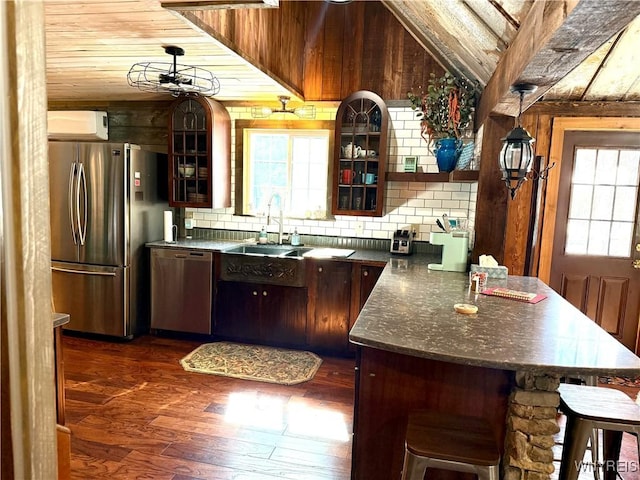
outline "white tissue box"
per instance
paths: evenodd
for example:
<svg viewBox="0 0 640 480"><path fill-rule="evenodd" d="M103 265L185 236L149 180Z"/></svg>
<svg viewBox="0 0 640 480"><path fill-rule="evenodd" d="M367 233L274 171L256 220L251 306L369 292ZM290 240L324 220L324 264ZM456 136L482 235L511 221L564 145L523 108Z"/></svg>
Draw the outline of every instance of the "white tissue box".
<svg viewBox="0 0 640 480"><path fill-rule="evenodd" d="M505 279L508 277L508 268L504 266L490 267L482 267L477 264L471 264L470 271L473 272L483 272L488 274L488 278Z"/></svg>

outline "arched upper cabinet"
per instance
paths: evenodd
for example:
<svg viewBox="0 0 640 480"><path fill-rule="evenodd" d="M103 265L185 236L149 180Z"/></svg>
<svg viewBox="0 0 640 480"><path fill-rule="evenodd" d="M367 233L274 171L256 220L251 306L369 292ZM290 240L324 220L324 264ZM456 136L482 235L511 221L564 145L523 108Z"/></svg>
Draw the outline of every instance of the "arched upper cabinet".
<svg viewBox="0 0 640 480"><path fill-rule="evenodd" d="M388 149L387 145L389 123L387 107L382 98L372 92L363 90L354 93L342 101L338 109L335 124L335 141L332 196L332 214L337 215L382 216L384 204L384 186Z"/></svg>
<svg viewBox="0 0 640 480"><path fill-rule="evenodd" d="M230 167L231 122L228 112L220 103L205 97L191 96L178 98L172 105L169 126L169 204L173 207L222 208L230 206Z"/></svg>

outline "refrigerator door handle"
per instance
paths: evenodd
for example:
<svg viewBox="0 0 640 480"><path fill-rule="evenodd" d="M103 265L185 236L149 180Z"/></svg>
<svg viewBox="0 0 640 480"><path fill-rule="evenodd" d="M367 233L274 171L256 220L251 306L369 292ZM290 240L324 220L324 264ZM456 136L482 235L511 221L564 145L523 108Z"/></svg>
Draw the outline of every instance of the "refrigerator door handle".
<svg viewBox="0 0 640 480"><path fill-rule="evenodd" d="M78 236L76 230L76 224L74 216L74 179L76 175L77 162L73 162L70 167L69 173L68 192L68 211L73 241L77 246L78 240Z"/></svg>
<svg viewBox="0 0 640 480"><path fill-rule="evenodd" d="M111 276L115 277L117 273L113 272L109 272L87 271L62 268L58 267L51 267L52 271L76 274L86 275L103 276Z"/></svg>
<svg viewBox="0 0 640 480"><path fill-rule="evenodd" d="M80 242L83 247L85 244L87 228L87 200L86 177L83 163L80 162L77 179L77 187L76 198L77 218ZM83 220L81 223L80 212L80 194L81 188L83 193Z"/></svg>

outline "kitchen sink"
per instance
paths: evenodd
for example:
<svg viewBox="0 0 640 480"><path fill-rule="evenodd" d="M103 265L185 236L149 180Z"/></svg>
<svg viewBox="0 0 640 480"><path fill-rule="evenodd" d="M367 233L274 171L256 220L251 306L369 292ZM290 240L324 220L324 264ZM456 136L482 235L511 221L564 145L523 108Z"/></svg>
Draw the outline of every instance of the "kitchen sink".
<svg viewBox="0 0 640 480"><path fill-rule="evenodd" d="M305 254L312 251L314 247L301 247L286 245L261 245L244 245L230 248L222 252L225 253L250 255L255 255L283 257L301 257Z"/></svg>
<svg viewBox="0 0 640 480"><path fill-rule="evenodd" d="M264 255L277 256L289 254L293 248L287 245L243 245L224 250L224 253L250 254L253 255Z"/></svg>
<svg viewBox="0 0 640 480"><path fill-rule="evenodd" d="M253 283L265 283L301 287L305 285L305 263L303 259L303 254L313 249L286 245L258 245L253 244L233 247L223 251L221 257L221 279L228 281L237 281Z"/></svg>
<svg viewBox="0 0 640 480"><path fill-rule="evenodd" d="M288 252L284 254L284 256L291 257L303 257L306 253L310 252L315 249L312 247L292 247L292 249Z"/></svg>

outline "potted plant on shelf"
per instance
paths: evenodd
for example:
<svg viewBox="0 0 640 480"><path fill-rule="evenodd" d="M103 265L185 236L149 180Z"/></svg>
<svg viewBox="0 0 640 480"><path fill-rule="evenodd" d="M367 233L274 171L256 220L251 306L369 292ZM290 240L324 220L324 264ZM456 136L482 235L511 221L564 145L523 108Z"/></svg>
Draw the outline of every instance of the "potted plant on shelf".
<svg viewBox="0 0 640 480"><path fill-rule="evenodd" d="M477 86L463 78L457 77L447 71L443 76L439 77L431 73L426 92L414 93L408 91L408 96L416 115L420 119L421 135L429 145L435 143L435 153L439 170L447 172L454 170L462 148L461 138L464 132L470 125L474 114L478 91Z"/></svg>

